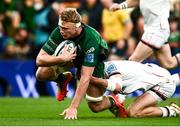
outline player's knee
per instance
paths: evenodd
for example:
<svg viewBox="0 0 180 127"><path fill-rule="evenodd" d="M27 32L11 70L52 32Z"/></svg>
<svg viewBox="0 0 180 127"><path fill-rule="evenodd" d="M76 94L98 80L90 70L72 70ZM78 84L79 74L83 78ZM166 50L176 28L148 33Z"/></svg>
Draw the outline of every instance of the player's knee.
<svg viewBox="0 0 180 127"><path fill-rule="evenodd" d="M46 80L45 79L44 75L45 75L44 71L43 70L38 68L36 72L36 76L37 80L42 81Z"/></svg>
<svg viewBox="0 0 180 127"><path fill-rule="evenodd" d="M36 79L40 81L43 81L42 75L37 71L36 72Z"/></svg>
<svg viewBox="0 0 180 127"><path fill-rule="evenodd" d="M126 111L128 116L131 117L138 117L139 114L137 109L132 108L128 108Z"/></svg>
<svg viewBox="0 0 180 127"><path fill-rule="evenodd" d="M100 111L98 102L88 102L88 105L92 112L97 113Z"/></svg>
<svg viewBox="0 0 180 127"><path fill-rule="evenodd" d="M94 102L92 103L93 102L88 102L88 105L92 112L97 113L98 111L95 103Z"/></svg>

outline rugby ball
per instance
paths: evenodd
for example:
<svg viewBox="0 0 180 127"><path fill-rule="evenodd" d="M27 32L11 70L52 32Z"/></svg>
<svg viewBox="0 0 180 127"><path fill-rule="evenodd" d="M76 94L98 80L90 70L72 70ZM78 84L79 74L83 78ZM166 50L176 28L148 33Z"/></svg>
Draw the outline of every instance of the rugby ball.
<svg viewBox="0 0 180 127"><path fill-rule="evenodd" d="M76 46L74 42L70 40L66 40L62 42L57 46L57 47L54 53L54 56L58 56L58 55L62 54L63 50L66 44L68 46L67 51L69 52L75 48Z"/></svg>

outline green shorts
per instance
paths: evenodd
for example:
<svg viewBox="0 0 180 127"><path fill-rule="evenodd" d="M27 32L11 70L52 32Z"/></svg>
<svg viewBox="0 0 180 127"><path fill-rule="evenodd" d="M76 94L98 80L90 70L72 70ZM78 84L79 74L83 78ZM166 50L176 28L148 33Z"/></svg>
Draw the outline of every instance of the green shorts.
<svg viewBox="0 0 180 127"><path fill-rule="evenodd" d="M100 63L98 63L98 66L97 64L93 73L93 76L100 78L104 78L104 63L102 62Z"/></svg>

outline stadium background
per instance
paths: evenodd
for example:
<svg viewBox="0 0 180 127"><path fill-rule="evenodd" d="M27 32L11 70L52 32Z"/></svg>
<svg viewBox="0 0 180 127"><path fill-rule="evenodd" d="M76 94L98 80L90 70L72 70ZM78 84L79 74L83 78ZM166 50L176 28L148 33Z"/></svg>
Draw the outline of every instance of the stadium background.
<svg viewBox="0 0 180 127"><path fill-rule="evenodd" d="M103 6L101 2L97 0L1 0L0 3L0 97L9 96L16 96L25 98L32 97L37 98L41 96L54 96L56 93L56 87L55 83L51 82L40 82L36 80L35 75L36 68L35 61L36 56L42 46L47 39L52 30L57 26L58 19L58 15L61 10L66 7L76 7L82 16L83 18L83 22L88 24L100 32L105 39L106 39L103 32L102 18ZM131 17L132 23L132 28L130 34L125 40L129 45L124 46L122 49L119 49L118 59L127 59L132 53L134 49L137 44L143 30L143 23L140 19L142 18L137 8L134 9L128 9L126 13ZM171 30L171 37L169 40L170 45L172 50L172 54L175 54L180 51L180 0L171 0L171 4L170 23L174 29ZM72 97L74 94L74 89L76 82L75 78L69 85L68 97ZM144 62L150 62L157 63L153 56ZM180 97L180 90L179 85L174 96ZM180 68L176 68L169 71L172 73L180 72ZM130 96L136 96L142 93L139 91ZM72 68L71 71L75 74L76 69Z"/></svg>
<svg viewBox="0 0 180 127"><path fill-rule="evenodd" d="M104 9L102 3L98 0L0 0L0 126L28 126L37 125L44 126L102 126L180 126L179 117L169 118L144 118L140 119L134 118L119 119L114 117L108 110L95 114L89 110L85 100L81 104L78 110L78 120L70 121L62 119L64 117L57 114L61 112L70 104L71 99L65 99L65 101L60 102L56 101L55 96L57 88L54 82L40 82L36 80L35 75L36 68L35 59L37 54L51 32L57 25L59 12L63 10L66 7L76 7L82 16L83 18L83 22L90 25L101 33L104 39L108 41L103 29L104 29L103 22L112 18L108 16L104 21L102 17ZM116 52L118 57L114 57L114 59L127 59L133 52L143 31L143 19L140 14L138 8L133 9L129 9L122 14L128 19L127 15L131 17L130 27L126 29L116 29L115 33L121 33L125 31L124 37L117 46L118 52ZM169 40L171 48L172 54L175 54L180 51L180 0L171 0L171 12L170 18L171 34ZM170 102L176 102L179 106L180 89L179 85L173 97L160 104L160 106L164 106L169 105ZM68 96L69 98L73 97L76 81L74 78L69 85L68 90L69 88ZM143 93L139 91L129 95L133 97L129 97L126 101L125 108L133 101L135 96ZM158 63L153 56L144 62L152 62L158 64ZM168 71L172 73L180 72L180 68L176 68ZM69 70L75 74L76 70L74 67ZM110 49L114 51L113 47L110 44ZM125 19L124 23L128 26ZM121 0L115 0L120 2Z"/></svg>

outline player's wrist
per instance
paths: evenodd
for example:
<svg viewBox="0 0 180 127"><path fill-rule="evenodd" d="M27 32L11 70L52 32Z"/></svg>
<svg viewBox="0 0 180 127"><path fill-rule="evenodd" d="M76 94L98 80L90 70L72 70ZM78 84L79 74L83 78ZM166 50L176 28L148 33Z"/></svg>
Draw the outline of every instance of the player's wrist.
<svg viewBox="0 0 180 127"><path fill-rule="evenodd" d="M128 5L126 1L123 2L119 4L119 9L124 9L128 8Z"/></svg>

